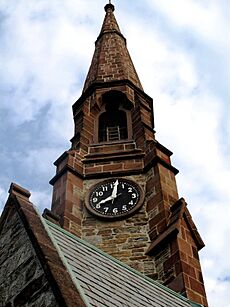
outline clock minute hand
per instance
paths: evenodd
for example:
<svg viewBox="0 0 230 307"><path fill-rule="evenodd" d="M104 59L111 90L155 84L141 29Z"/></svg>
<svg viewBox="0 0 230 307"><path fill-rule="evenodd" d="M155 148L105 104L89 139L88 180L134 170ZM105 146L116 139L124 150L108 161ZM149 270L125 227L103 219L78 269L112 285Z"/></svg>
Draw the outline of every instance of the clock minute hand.
<svg viewBox="0 0 230 307"><path fill-rule="evenodd" d="M119 181L118 180L118 178L114 184L114 186L111 197L114 198L118 197L117 196L117 192Z"/></svg>

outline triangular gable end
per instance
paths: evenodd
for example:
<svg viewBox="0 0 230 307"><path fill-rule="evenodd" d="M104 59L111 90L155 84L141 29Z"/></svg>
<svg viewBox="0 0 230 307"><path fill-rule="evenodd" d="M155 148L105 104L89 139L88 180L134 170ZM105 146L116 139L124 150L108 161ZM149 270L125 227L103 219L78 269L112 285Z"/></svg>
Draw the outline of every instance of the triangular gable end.
<svg viewBox="0 0 230 307"><path fill-rule="evenodd" d="M40 217L33 205L29 200L30 193L26 190L15 184L11 184L9 197L0 220L0 290L1 294L0 299L0 306L23 306L27 304L35 306L77 306L86 306L71 279L44 227Z"/></svg>

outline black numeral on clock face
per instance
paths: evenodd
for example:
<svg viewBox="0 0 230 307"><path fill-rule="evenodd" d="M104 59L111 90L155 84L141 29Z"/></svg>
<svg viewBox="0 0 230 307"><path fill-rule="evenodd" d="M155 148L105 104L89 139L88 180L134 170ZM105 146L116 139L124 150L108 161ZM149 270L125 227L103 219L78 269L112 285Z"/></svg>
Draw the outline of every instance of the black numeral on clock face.
<svg viewBox="0 0 230 307"><path fill-rule="evenodd" d="M140 189L137 184L129 180L123 179L113 179L101 183L94 187L89 195L89 203L90 209L97 213L101 216L115 216L113 217L125 215L131 211L136 207L140 200Z"/></svg>

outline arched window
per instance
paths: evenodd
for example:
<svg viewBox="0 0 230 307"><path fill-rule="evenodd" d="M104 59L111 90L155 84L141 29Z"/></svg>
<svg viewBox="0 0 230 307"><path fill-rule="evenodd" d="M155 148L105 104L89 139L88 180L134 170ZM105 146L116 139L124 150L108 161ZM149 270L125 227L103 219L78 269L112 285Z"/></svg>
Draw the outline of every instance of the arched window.
<svg viewBox="0 0 230 307"><path fill-rule="evenodd" d="M125 111L113 108L108 108L108 110L100 115L99 120L99 142L110 141L116 141L129 138L128 137L127 124L126 112Z"/></svg>
<svg viewBox="0 0 230 307"><path fill-rule="evenodd" d="M131 102L127 98L125 94L119 91L111 90L102 95L102 103L101 112L98 118L97 123L97 127L98 131L97 136L97 141L102 142L107 142L118 141L132 138L131 110L133 106Z"/></svg>

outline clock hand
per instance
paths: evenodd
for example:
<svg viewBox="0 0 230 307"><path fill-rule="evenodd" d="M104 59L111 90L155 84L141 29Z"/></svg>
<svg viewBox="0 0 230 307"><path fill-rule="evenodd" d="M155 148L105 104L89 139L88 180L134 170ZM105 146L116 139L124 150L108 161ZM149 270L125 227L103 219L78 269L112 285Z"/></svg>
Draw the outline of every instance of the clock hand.
<svg viewBox="0 0 230 307"><path fill-rule="evenodd" d="M105 199L101 200L98 204L102 204L110 200L113 200L113 198L114 197L110 196Z"/></svg>
<svg viewBox="0 0 230 307"><path fill-rule="evenodd" d="M117 192L119 181L118 180L118 178L114 184L114 186L111 197L116 198L117 196Z"/></svg>
<svg viewBox="0 0 230 307"><path fill-rule="evenodd" d="M117 196L117 191L119 182L118 180L118 178L114 184L114 186L111 196L110 196L105 199L101 200L98 204L102 204L108 201L112 200L112 204L115 198L117 198L118 194Z"/></svg>

